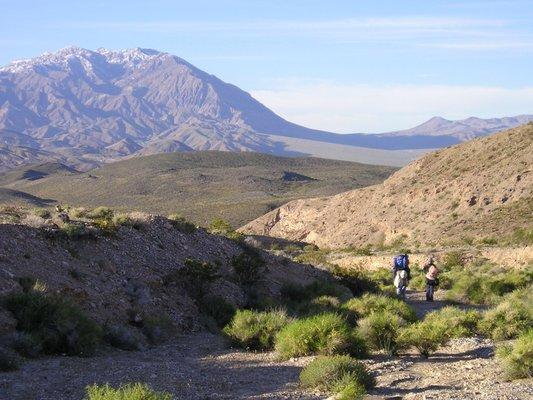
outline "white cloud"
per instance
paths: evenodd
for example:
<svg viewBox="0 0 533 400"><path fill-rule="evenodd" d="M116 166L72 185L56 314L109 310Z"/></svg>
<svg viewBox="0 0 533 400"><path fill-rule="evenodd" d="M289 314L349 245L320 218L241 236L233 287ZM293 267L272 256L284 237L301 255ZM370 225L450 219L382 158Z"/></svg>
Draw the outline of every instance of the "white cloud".
<svg viewBox="0 0 533 400"><path fill-rule="evenodd" d="M380 132L410 128L434 116L440 116L451 119L459 119L475 116L484 118L533 113L533 87L513 88L474 86L423 85L385 85L381 86L363 85L343 85L330 82L289 81L277 89L257 90L250 92L254 97L288 120L309 127L343 133L366 132Z"/></svg>

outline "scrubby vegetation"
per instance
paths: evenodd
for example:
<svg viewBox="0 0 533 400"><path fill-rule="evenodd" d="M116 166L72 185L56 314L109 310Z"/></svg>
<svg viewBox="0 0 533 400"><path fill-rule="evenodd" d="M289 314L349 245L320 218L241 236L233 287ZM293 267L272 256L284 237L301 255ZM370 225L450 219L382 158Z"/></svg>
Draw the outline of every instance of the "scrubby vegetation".
<svg viewBox="0 0 533 400"><path fill-rule="evenodd" d="M181 214L178 214L174 213L176 214L171 214L168 218L171 222L173 226L181 232L184 233L190 234L195 232L197 228L194 224L186 220Z"/></svg>
<svg viewBox="0 0 533 400"><path fill-rule="evenodd" d="M101 339L101 330L99 326L84 314L81 310L68 300L55 297L50 297L38 292L29 292L11 295L4 299L4 307L12 312L17 322L17 329L30 335L41 344L43 352L48 354L91 355Z"/></svg>
<svg viewBox="0 0 533 400"><path fill-rule="evenodd" d="M407 347L414 347L418 350L420 354L427 358L441 346L445 344L448 339L446 323L442 321L434 322L436 321L430 322L424 320L408 326L402 330L398 339L402 346Z"/></svg>
<svg viewBox="0 0 533 400"><path fill-rule="evenodd" d="M94 385L87 387L85 400L172 400L172 394L165 392L158 392L151 389L148 385L139 383L130 384L124 385L116 389L107 384L102 386Z"/></svg>
<svg viewBox="0 0 533 400"><path fill-rule="evenodd" d="M245 287L257 283L261 278L265 270L265 262L258 250L248 246L245 246L243 252L237 256L233 258L231 264L233 268L237 282Z"/></svg>
<svg viewBox="0 0 533 400"><path fill-rule="evenodd" d="M219 296L213 295L206 295L201 300L201 304L200 308L201 312L207 315L213 319L218 327L221 328L227 325L231 321L234 316L236 312L236 308L232 304L228 302L223 298Z"/></svg>
<svg viewBox="0 0 533 400"><path fill-rule="evenodd" d="M8 372L17 370L19 368L19 364L16 355L11 351L7 349L1 348L0 349L0 372Z"/></svg>
<svg viewBox="0 0 533 400"><path fill-rule="evenodd" d="M343 308L357 314L361 318L369 317L372 313L387 312L399 316L405 321L412 322L416 320L416 315L413 309L405 302L399 299L382 295L364 294L362 297L356 298L350 300L343 305Z"/></svg>
<svg viewBox="0 0 533 400"><path fill-rule="evenodd" d="M357 361L346 355L338 355L334 356L319 356L312 361L308 366L303 369L300 375L300 382L303 387L312 389L316 389L336 394L341 399L358 399L363 397L367 390L372 388L375 384L375 380L369 373L364 365Z"/></svg>
<svg viewBox="0 0 533 400"><path fill-rule="evenodd" d="M332 313L326 313L298 320L288 325L280 331L276 338L275 348L281 358L286 359L294 357L317 354L329 355L340 354L350 354L356 356L365 356L367 350L364 342L349 326L344 318L340 315Z"/></svg>
<svg viewBox="0 0 533 400"><path fill-rule="evenodd" d="M498 348L497 355L506 373L506 376L510 379L528 378L533 377L533 328L530 327L525 333L522 333L512 345L504 345Z"/></svg>
<svg viewBox="0 0 533 400"><path fill-rule="evenodd" d="M478 333L478 325L481 318L480 312L473 310L462 310L456 307L448 306L436 311L430 312L425 316L424 321L431 326L446 326L446 338L452 338L469 337Z"/></svg>
<svg viewBox="0 0 533 400"><path fill-rule="evenodd" d="M261 312L246 310L237 311L232 320L224 329L224 333L240 346L247 349L256 350L269 350L273 348L276 335L282 328L288 324L290 320L284 311L280 310L276 310Z"/></svg>
<svg viewBox="0 0 533 400"><path fill-rule="evenodd" d="M366 317L358 321L359 326L358 331L372 349L377 350L382 350L391 355L396 354L400 346L398 340L401 327L405 325L405 321L399 316L389 311L383 311L372 312Z"/></svg>

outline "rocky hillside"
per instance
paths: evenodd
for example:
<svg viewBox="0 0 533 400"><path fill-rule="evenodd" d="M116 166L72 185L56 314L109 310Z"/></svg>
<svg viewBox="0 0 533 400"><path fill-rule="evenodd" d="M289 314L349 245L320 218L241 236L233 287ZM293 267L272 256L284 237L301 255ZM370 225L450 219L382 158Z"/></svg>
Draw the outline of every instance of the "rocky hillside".
<svg viewBox="0 0 533 400"><path fill-rule="evenodd" d="M24 280L37 281L40 289L76 303L97 321L103 324L127 324L134 315L167 315L178 328L189 330L199 328L199 312L196 304L185 284L185 259L208 263L219 268L217 279L209 284L207 293L220 297L237 306L241 306L248 300L232 265L233 258L243 253L243 246L225 237L209 234L202 230L185 230L165 218L133 213L129 224L120 225L115 232L103 231L90 223L78 219L65 223L65 213L42 217L19 209L5 208L0 213L0 297L22 291ZM321 272L265 253L259 253L265 264L260 279L254 286L254 293L276 297L281 285L284 281L309 282ZM0 307L0 333L14 328L14 321L8 312Z"/></svg>
<svg viewBox="0 0 533 400"><path fill-rule="evenodd" d="M391 165L403 165L429 149L456 143L462 139L449 135L449 124L425 124L413 134L377 135L352 134L344 135L310 129L284 120L244 91L201 70L182 59L167 53L146 49L115 51L103 49L93 51L70 46L55 53L47 53L32 59L15 61L0 69L0 172L22 164L50 161L62 162L85 171L104 162L137 154L144 155L165 152L203 150L250 151L283 155L310 155ZM495 128L520 123L516 117L490 124L478 119L476 124L459 123L454 129L467 130L469 135L492 133ZM374 148L371 160L366 157L364 148Z"/></svg>
<svg viewBox="0 0 533 400"><path fill-rule="evenodd" d="M287 204L254 221L242 228L243 232L274 236L311 242L323 247L340 248L370 244L377 245L431 245L446 243L470 242L474 238L491 240L504 238L520 228L531 228L533 207L533 123L526 125L429 154L405 167L393 175L382 184L352 191L329 197L295 201Z"/></svg>

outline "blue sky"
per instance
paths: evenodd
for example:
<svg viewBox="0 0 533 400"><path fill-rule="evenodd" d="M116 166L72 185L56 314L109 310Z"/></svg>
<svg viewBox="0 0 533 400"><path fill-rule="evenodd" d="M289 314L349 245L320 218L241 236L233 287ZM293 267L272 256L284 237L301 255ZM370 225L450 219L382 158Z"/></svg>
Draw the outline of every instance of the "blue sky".
<svg viewBox="0 0 533 400"><path fill-rule="evenodd" d="M424 0L356 1L272 0L166 1L0 1L0 64L73 45L94 49L101 47L116 49L136 47L154 48L176 54L205 70L248 91L279 114L293 121L312 127L341 132L376 132L410 127L434 115L455 119L471 116L486 117L533 113L533 0L486 0L446 1Z"/></svg>

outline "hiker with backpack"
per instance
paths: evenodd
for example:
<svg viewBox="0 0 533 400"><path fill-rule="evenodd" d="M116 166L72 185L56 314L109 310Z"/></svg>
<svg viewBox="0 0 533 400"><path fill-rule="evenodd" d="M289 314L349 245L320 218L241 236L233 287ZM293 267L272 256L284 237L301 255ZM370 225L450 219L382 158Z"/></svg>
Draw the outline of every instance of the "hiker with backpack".
<svg viewBox="0 0 533 400"><path fill-rule="evenodd" d="M425 279L426 277L426 301L432 302L434 297L435 287L439 284L438 275L440 271L436 266L434 261L434 257L430 255L427 260L423 267L424 272L426 272Z"/></svg>
<svg viewBox="0 0 533 400"><path fill-rule="evenodd" d="M406 290L410 277L409 259L407 254L401 254L394 257L392 263L392 269L393 277L397 295L402 298L405 299Z"/></svg>

